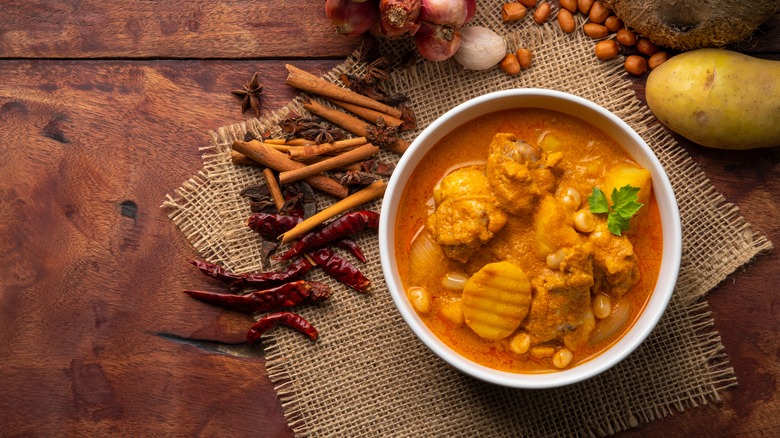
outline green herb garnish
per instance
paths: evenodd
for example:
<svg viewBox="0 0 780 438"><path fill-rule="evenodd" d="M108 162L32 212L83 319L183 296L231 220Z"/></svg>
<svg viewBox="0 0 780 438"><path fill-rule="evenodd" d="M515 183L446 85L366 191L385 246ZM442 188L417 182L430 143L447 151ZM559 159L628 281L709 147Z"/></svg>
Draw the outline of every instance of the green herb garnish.
<svg viewBox="0 0 780 438"><path fill-rule="evenodd" d="M608 214L607 225L609 231L618 236L629 229L629 221L638 211L644 204L637 202L637 196L640 188L627 185L619 189L613 189L611 196L613 206L610 207L605 194L597 187L593 188L592 194L588 197L588 201L591 212L596 214L603 213Z"/></svg>

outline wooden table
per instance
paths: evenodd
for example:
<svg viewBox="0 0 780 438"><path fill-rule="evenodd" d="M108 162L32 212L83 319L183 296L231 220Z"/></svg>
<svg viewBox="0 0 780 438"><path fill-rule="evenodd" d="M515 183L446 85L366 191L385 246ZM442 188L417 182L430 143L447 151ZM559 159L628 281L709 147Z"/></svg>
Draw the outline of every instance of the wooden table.
<svg viewBox="0 0 780 438"><path fill-rule="evenodd" d="M236 347L224 354L220 343L241 343L245 320L206 306L183 306L185 288L208 288L209 282L184 261L196 253L160 207L165 197L201 168L199 147L208 143L207 131L252 116L240 113L238 99L230 94L258 71L264 86L262 109L270 113L297 93L283 84L287 60L318 74L335 66L358 46L358 41L336 36L322 13L322 0L187 1L1 0L0 15L0 269L0 435L215 435L219 433L272 437L291 435L257 350ZM689 410L624 434L628 436L751 436L780 434L780 303L776 292L780 283L780 257L776 252L760 256L745 272L737 272L710 294L709 301L724 345L739 378L739 387L725 392L722 403ZM745 218L777 244L780 240L780 148L739 152L712 150L682 141L683 145L728 200L738 205ZM741 49L762 57L780 60L780 20L773 18L756 40ZM636 80L636 90L642 97L644 79Z"/></svg>

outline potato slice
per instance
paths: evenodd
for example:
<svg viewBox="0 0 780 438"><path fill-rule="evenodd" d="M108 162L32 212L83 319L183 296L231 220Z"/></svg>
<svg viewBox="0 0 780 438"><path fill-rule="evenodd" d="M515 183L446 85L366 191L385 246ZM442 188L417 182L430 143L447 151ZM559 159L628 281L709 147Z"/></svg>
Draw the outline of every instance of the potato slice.
<svg viewBox="0 0 780 438"><path fill-rule="evenodd" d="M526 275L520 267L511 262L503 261L485 265L468 280L462 293L463 312L466 324L482 338L493 340L500 340L512 334L519 326L528 313L531 302L531 287Z"/></svg>

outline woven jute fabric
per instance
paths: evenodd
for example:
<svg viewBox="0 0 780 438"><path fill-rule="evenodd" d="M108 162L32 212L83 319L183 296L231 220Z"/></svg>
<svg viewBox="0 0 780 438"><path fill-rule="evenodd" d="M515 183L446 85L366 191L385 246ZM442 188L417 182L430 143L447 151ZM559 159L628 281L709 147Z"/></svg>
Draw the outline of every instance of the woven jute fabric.
<svg viewBox="0 0 780 438"><path fill-rule="evenodd" d="M409 140L444 112L473 97L503 89L533 87L559 90L586 98L610 110L634 128L654 150L670 177L681 211L683 235L683 258L679 280L668 310L648 339L629 357L605 373L575 385L549 390L520 390L498 387L465 376L439 359L418 341L395 309L382 278L376 236L365 232L357 239L369 259L365 265L353 260L373 283L369 294L359 294L313 270L310 279L328 282L335 291L327 302L295 310L317 326L321 336L316 343L290 330L272 330L263 340L268 370L292 430L300 436L604 436L719 399L721 392L737 383L703 295L761 251L771 249L771 242L751 229L734 206L724 200L689 156L656 121L646 106L638 100L619 60L601 62L592 55L594 42L579 31L564 35L553 22L540 27L529 20L510 25L502 24L494 7L484 0L474 23L490 27L506 38L512 51L522 46L534 51L533 67L512 78L496 68L485 72L465 71L453 62L424 62L392 72L392 88L408 95L418 119L419 131L406 134ZM263 119L239 123L212 131L210 144L203 148L204 169L164 200L173 221L203 258L237 272L265 270L274 266L261 266L259 237L244 225L250 207L238 193L245 187L263 181L259 168L231 164L230 145L246 133L278 132L277 123L293 110L304 114L299 97ZM336 83L341 72L360 72L364 67L351 57L324 77ZM402 52L408 42L389 42L384 50ZM383 151L382 160L397 161L397 155ZM321 207L335 201L324 195L318 199ZM366 207L380 211L380 200Z"/></svg>

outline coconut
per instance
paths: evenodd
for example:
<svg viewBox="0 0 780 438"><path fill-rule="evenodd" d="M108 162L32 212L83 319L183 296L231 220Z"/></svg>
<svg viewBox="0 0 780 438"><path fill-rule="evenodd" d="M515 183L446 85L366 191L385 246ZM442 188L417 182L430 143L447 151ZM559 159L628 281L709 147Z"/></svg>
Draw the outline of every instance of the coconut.
<svg viewBox="0 0 780 438"><path fill-rule="evenodd" d="M765 21L773 14L780 12L780 1L774 0L603 0L604 4L609 8L624 22L627 27L646 37L658 46L679 50L689 50L708 47L721 47L743 40L748 37Z"/></svg>

